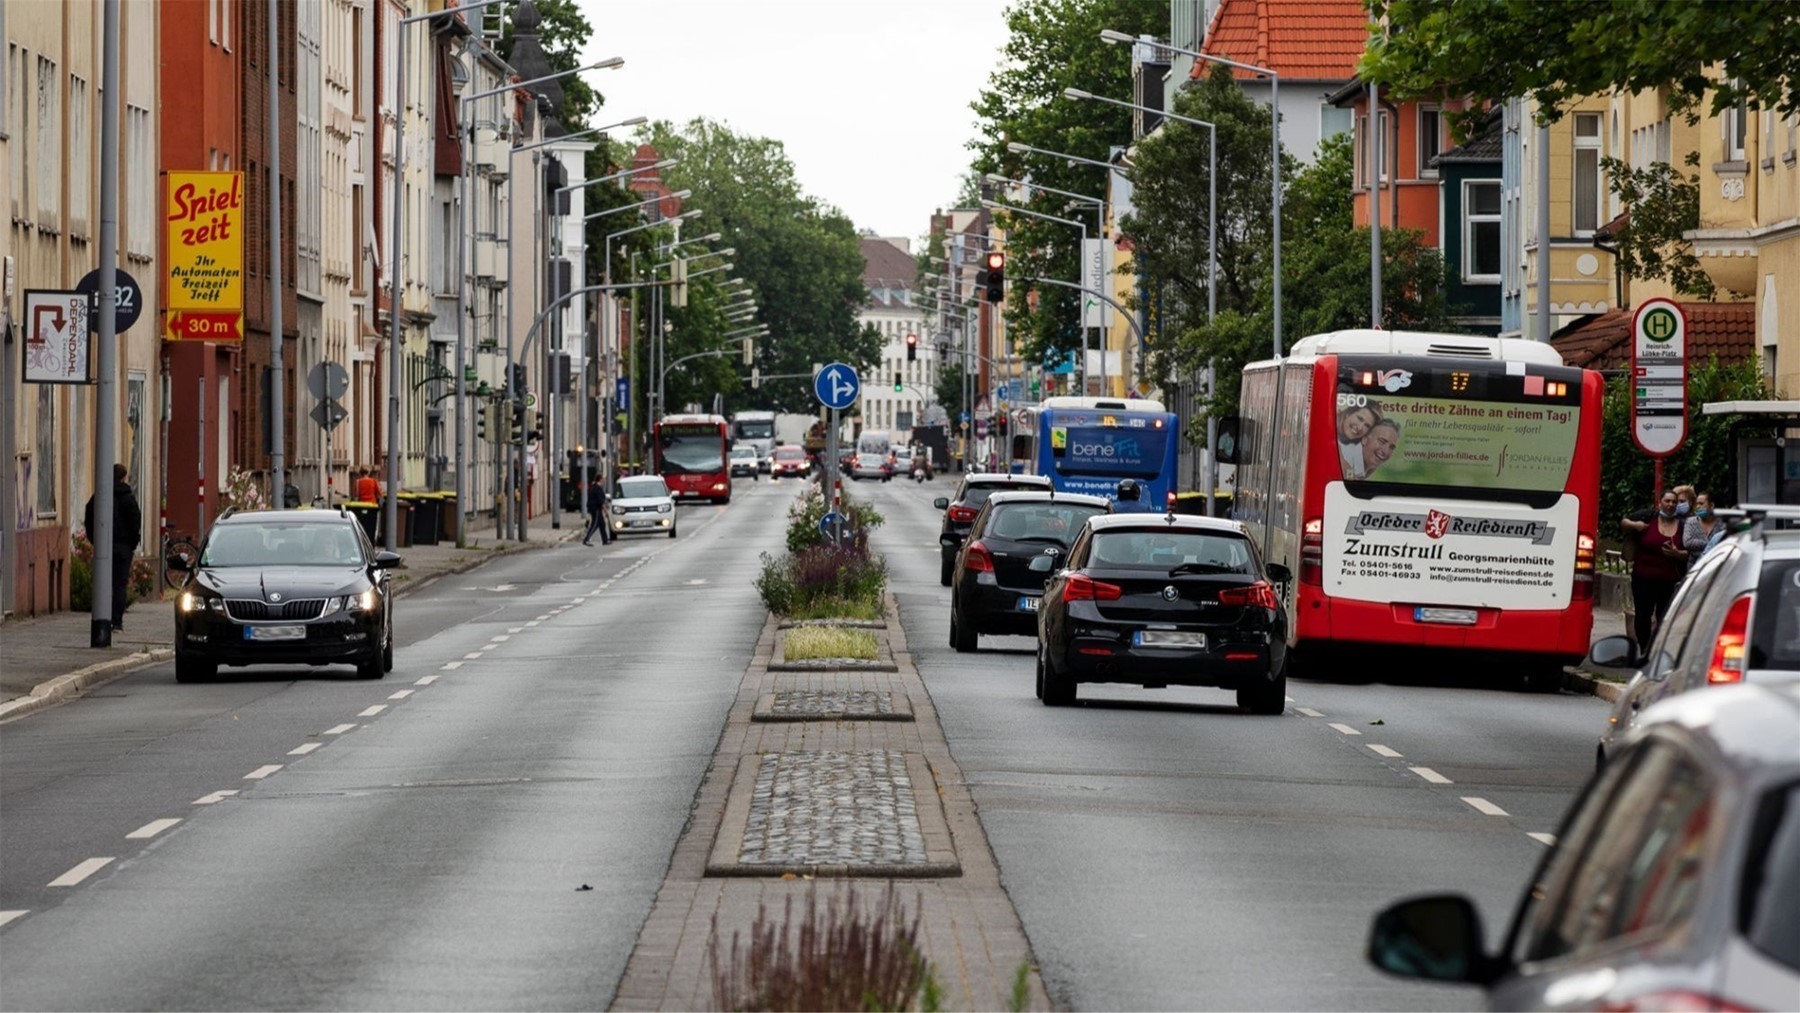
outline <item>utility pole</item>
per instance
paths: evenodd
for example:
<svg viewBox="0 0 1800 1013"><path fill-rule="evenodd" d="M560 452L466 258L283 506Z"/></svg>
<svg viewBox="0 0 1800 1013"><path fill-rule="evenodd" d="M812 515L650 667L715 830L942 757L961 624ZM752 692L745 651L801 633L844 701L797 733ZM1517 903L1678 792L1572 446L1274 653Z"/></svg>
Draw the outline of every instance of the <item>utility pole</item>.
<svg viewBox="0 0 1800 1013"><path fill-rule="evenodd" d="M270 412L272 509L285 509L286 469L285 453L284 392L285 381L283 322L282 224L279 77L279 0L268 0L268 113L267 126L270 156L270 211L271 319Z"/></svg>
<svg viewBox="0 0 1800 1013"><path fill-rule="evenodd" d="M117 451L117 327L118 104L119 100L120 29L119 0L105 0L103 5L101 135L100 158L101 173L99 229L99 316L98 383L96 400L94 470L94 530L88 532L93 551L90 647L111 647L114 568L132 564L129 558L120 559L114 552L115 533L113 529L115 502L113 472ZM3 423L10 428L12 420L9 416Z"/></svg>

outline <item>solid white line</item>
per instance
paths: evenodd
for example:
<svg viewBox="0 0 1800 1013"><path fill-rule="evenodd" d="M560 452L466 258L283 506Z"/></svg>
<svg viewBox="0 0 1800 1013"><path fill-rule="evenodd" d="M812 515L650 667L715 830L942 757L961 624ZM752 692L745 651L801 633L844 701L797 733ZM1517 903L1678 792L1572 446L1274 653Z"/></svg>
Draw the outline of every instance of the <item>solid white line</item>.
<svg viewBox="0 0 1800 1013"><path fill-rule="evenodd" d="M1369 744L1368 748L1379 755L1389 758L1402 758L1403 754L1384 745L1378 744Z"/></svg>
<svg viewBox="0 0 1800 1013"><path fill-rule="evenodd" d="M12 921L29 913L29 910L5 910L0 912L0 928Z"/></svg>
<svg viewBox="0 0 1800 1013"><path fill-rule="evenodd" d="M1343 734L1353 736L1359 736L1362 734L1356 729L1343 723L1332 723L1328 726Z"/></svg>
<svg viewBox="0 0 1800 1013"><path fill-rule="evenodd" d="M420 678L413 685L420 686L428 686L436 682L439 677L435 675L431 675Z"/></svg>
<svg viewBox="0 0 1800 1013"><path fill-rule="evenodd" d="M372 717L377 715L386 710L388 705L382 704L380 705L374 705L360 712L357 716L362 717Z"/></svg>
<svg viewBox="0 0 1800 1013"><path fill-rule="evenodd" d="M1296 707L1296 711L1301 714L1310 717L1319 718L1324 717L1324 714L1314 709L1302 707Z"/></svg>
<svg viewBox="0 0 1800 1013"><path fill-rule="evenodd" d="M246 775L244 779L263 779L282 769L282 764L271 764L262 766Z"/></svg>
<svg viewBox="0 0 1800 1013"><path fill-rule="evenodd" d="M508 634L493 635L490 640L490 643L503 643L509 641L512 637Z"/></svg>
<svg viewBox="0 0 1800 1013"><path fill-rule="evenodd" d="M1493 803L1483 798L1475 797L1461 797L1463 801L1485 815L1498 816L1508 816L1507 812Z"/></svg>
<svg viewBox="0 0 1800 1013"><path fill-rule="evenodd" d="M1454 782L1429 767L1417 766L1411 766L1410 770L1428 782L1435 784L1450 784Z"/></svg>
<svg viewBox="0 0 1800 1013"><path fill-rule="evenodd" d="M308 742L290 751L287 755L294 756L304 756L322 747L323 743L319 742Z"/></svg>
<svg viewBox="0 0 1800 1013"><path fill-rule="evenodd" d="M465 654L464 659L467 660L480 660L484 655L483 651L470 652L472 653Z"/></svg>
<svg viewBox="0 0 1800 1013"><path fill-rule="evenodd" d="M126 835L126 839L147 839L181 822L180 818L166 818L153 821Z"/></svg>
<svg viewBox="0 0 1800 1013"><path fill-rule="evenodd" d="M77 885L96 872L115 860L113 857L88 858L46 885L50 887L71 887Z"/></svg>
<svg viewBox="0 0 1800 1013"><path fill-rule="evenodd" d="M1547 846L1555 846L1557 838L1553 834L1541 832L1529 832L1527 836L1538 842Z"/></svg>
<svg viewBox="0 0 1800 1013"><path fill-rule="evenodd" d="M441 668L441 670L448 671L459 669L463 665L463 661L452 661L444 664Z"/></svg>
<svg viewBox="0 0 1800 1013"><path fill-rule="evenodd" d="M415 690L406 689L397 691L389 696L388 699L393 700L402 700L411 696Z"/></svg>
<svg viewBox="0 0 1800 1013"><path fill-rule="evenodd" d="M206 805L215 804L223 800L227 797L238 795L239 791L235 790L223 790L213 792L194 801L192 805Z"/></svg>
<svg viewBox="0 0 1800 1013"><path fill-rule="evenodd" d="M326 730L323 734L328 735L338 735L343 734L357 727L355 723L340 724Z"/></svg>

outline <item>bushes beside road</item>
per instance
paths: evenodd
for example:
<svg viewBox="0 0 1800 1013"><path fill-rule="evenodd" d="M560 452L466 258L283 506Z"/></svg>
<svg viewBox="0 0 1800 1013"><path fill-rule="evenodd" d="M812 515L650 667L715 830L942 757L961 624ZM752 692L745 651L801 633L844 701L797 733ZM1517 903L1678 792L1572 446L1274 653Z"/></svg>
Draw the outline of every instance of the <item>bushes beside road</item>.
<svg viewBox="0 0 1800 1013"><path fill-rule="evenodd" d="M795 504L786 536L788 554L779 558L763 553L762 570L755 584L767 608L785 619L880 619L887 574L884 562L868 549L867 532L884 520L870 505L846 501L852 536L845 545L828 544L818 528L825 513L823 497L815 489Z"/></svg>

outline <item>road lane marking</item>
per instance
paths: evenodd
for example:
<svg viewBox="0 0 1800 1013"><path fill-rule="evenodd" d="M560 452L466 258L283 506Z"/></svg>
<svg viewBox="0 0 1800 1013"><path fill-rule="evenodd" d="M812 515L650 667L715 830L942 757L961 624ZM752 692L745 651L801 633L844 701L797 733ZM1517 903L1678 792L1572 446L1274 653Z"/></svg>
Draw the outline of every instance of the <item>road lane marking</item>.
<svg viewBox="0 0 1800 1013"><path fill-rule="evenodd" d="M1330 723L1329 726L1343 734L1351 736L1361 736L1360 731L1348 725L1340 723Z"/></svg>
<svg viewBox="0 0 1800 1013"><path fill-rule="evenodd" d="M341 735L357 727L355 723L343 723L326 730L323 734L328 735Z"/></svg>
<svg viewBox="0 0 1800 1013"><path fill-rule="evenodd" d="M1557 840L1554 834L1539 832L1529 832L1527 836L1540 843L1547 846L1554 846Z"/></svg>
<svg viewBox="0 0 1800 1013"><path fill-rule="evenodd" d="M1498 816L1507 816L1508 814L1505 810L1484 798L1474 797L1461 797L1463 801L1485 815Z"/></svg>
<svg viewBox="0 0 1800 1013"><path fill-rule="evenodd" d="M244 779L263 779L282 769L282 764L271 764L262 766L246 775Z"/></svg>
<svg viewBox="0 0 1800 1013"><path fill-rule="evenodd" d="M490 643L504 643L510 640L511 636L508 634L498 634L500 635L495 635L490 638Z"/></svg>
<svg viewBox="0 0 1800 1013"><path fill-rule="evenodd" d="M1314 709L1303 707L1296 707L1295 710L1301 714L1309 717L1320 718L1326 715Z"/></svg>
<svg viewBox="0 0 1800 1013"><path fill-rule="evenodd" d="M89 858L47 884L48 887L71 887L76 886L108 864L114 861L114 857Z"/></svg>
<svg viewBox="0 0 1800 1013"><path fill-rule="evenodd" d="M440 670L449 671L458 669L463 666L463 661L452 661L444 664Z"/></svg>
<svg viewBox="0 0 1800 1013"><path fill-rule="evenodd" d="M165 818L153 821L127 834L125 839L146 839L154 836L182 821L178 818Z"/></svg>
<svg viewBox="0 0 1800 1013"><path fill-rule="evenodd" d="M287 755L294 756L304 756L322 747L323 743L319 742L308 742L290 751Z"/></svg>
<svg viewBox="0 0 1800 1013"><path fill-rule="evenodd" d="M389 696L388 699L393 700L402 700L411 696L415 690L405 689L397 691Z"/></svg>
<svg viewBox="0 0 1800 1013"><path fill-rule="evenodd" d="M362 717L371 717L376 716L387 709L388 705L382 704L378 704L370 707L360 712L357 716Z"/></svg>
<svg viewBox="0 0 1800 1013"><path fill-rule="evenodd" d="M478 651L465 654L464 660L480 660L484 655L484 651Z"/></svg>
<svg viewBox="0 0 1800 1013"><path fill-rule="evenodd" d="M524 627L514 627L508 628L507 632L509 635L523 632Z"/></svg>
<svg viewBox="0 0 1800 1013"><path fill-rule="evenodd" d="M422 677L416 681L414 685L419 686L427 686L431 685L437 681L439 677L435 675L430 675Z"/></svg>
<svg viewBox="0 0 1800 1013"><path fill-rule="evenodd" d="M1403 754L1384 745L1378 744L1369 744L1368 748L1379 755L1389 758L1402 758Z"/></svg>
<svg viewBox="0 0 1800 1013"><path fill-rule="evenodd" d="M0 928L12 921L29 913L29 910L5 910L0 912Z"/></svg>
<svg viewBox="0 0 1800 1013"><path fill-rule="evenodd" d="M571 600L570 603L572 605L578 605L583 603L584 599L583 597L578 597Z"/></svg>
<svg viewBox="0 0 1800 1013"><path fill-rule="evenodd" d="M534 622L542 622L547 620L551 617L548 614L537 616Z"/></svg>
<svg viewBox="0 0 1800 1013"><path fill-rule="evenodd" d="M527 627L536 627L542 622L541 618L540 620L535 620L529 621L524 625Z"/></svg>
<svg viewBox="0 0 1800 1013"><path fill-rule="evenodd" d="M1420 766L1410 766L1410 770L1428 782L1435 784L1450 784L1454 782L1431 768Z"/></svg>
<svg viewBox="0 0 1800 1013"><path fill-rule="evenodd" d="M239 790L222 790L213 792L194 801L192 805L209 805L218 803L228 797L239 794Z"/></svg>

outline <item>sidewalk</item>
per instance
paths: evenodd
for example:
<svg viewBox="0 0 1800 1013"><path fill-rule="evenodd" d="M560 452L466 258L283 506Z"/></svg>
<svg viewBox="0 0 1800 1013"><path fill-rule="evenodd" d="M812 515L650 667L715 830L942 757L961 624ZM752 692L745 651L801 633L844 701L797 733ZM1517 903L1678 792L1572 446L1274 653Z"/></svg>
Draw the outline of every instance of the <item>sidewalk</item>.
<svg viewBox="0 0 1800 1013"><path fill-rule="evenodd" d="M0 721L37 710L145 666L173 658L175 590L158 600L135 601L126 612L123 631L113 633L111 648L90 648L90 612L62 612L0 621ZM581 515L563 513L561 529L553 528L548 514L530 518L527 542L495 539L492 519L471 524L469 545L463 549L449 543L398 549L403 561L392 577L396 596L405 596L443 575L467 571L502 554L532 549L579 538L583 529Z"/></svg>

